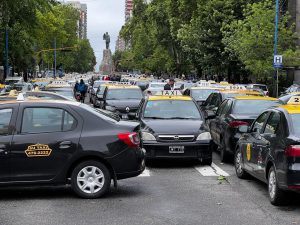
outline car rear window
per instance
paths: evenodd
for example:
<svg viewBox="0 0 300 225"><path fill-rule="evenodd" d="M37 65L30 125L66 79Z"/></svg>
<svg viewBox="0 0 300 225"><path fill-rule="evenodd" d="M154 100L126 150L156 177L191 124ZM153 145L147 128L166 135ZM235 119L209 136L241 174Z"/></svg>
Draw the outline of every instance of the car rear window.
<svg viewBox="0 0 300 225"><path fill-rule="evenodd" d="M277 106L277 105L281 104L281 101L260 100L237 100L234 105L232 113L235 114L258 114L267 109L271 107Z"/></svg>
<svg viewBox="0 0 300 225"><path fill-rule="evenodd" d="M194 99L197 100L206 100L210 94L216 92L216 90L210 89L198 89L200 90L194 89L196 90L191 90L191 94Z"/></svg>
<svg viewBox="0 0 300 225"><path fill-rule="evenodd" d="M253 88L256 89L260 89L264 91L267 91L267 86L263 85L253 85Z"/></svg>
<svg viewBox="0 0 300 225"><path fill-rule="evenodd" d="M143 98L143 97L142 93L140 89L109 89L107 93L106 100L117 100L138 99L138 100Z"/></svg>

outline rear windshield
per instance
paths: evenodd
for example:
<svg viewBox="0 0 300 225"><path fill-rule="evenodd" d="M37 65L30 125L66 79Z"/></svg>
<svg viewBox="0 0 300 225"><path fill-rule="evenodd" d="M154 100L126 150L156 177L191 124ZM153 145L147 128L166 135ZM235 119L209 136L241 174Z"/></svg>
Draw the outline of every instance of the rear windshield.
<svg viewBox="0 0 300 225"><path fill-rule="evenodd" d="M234 105L232 114L259 114L263 111L271 107L281 104L281 102L279 101L261 100L237 100Z"/></svg>
<svg viewBox="0 0 300 225"><path fill-rule="evenodd" d="M260 89L264 91L267 91L267 86L263 85L253 85L253 88L256 89Z"/></svg>
<svg viewBox="0 0 300 225"><path fill-rule="evenodd" d="M191 90L191 96L196 100L206 100L210 94L216 92L216 90L208 89L198 89L200 90L194 89L196 90Z"/></svg>
<svg viewBox="0 0 300 225"><path fill-rule="evenodd" d="M300 114L291 114L292 126L293 126L294 134L295 135L298 137L300 137Z"/></svg>
<svg viewBox="0 0 300 225"><path fill-rule="evenodd" d="M83 104L79 105L83 108L84 108L90 112L97 116L99 116L103 119L113 122L120 121L120 119L118 115L114 113L100 109L97 109L90 106L86 104Z"/></svg>
<svg viewBox="0 0 300 225"><path fill-rule="evenodd" d="M106 100L117 100L134 99L141 100L143 97L142 93L140 89L109 89L107 93Z"/></svg>

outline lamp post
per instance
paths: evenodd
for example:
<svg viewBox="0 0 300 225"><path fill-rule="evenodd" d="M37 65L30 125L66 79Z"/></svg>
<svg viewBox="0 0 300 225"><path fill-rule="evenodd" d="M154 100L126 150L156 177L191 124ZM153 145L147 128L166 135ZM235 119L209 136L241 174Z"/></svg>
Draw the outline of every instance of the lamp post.
<svg viewBox="0 0 300 225"><path fill-rule="evenodd" d="M9 57L8 59L9 55L8 57L9 53L9 40L8 29L6 26L5 31L5 74L4 72L5 78L8 76L9 72Z"/></svg>
<svg viewBox="0 0 300 225"><path fill-rule="evenodd" d="M279 0L276 0L276 9L275 22L275 26L274 43L274 59L276 55L277 55L278 51L278 34L279 18ZM280 96L279 95L279 69L277 66L276 71L276 97Z"/></svg>

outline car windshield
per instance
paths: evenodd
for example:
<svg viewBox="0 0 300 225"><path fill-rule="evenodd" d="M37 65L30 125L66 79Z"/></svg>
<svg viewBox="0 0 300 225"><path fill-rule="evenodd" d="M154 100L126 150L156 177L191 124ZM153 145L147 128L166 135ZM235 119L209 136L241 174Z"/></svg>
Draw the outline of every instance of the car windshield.
<svg viewBox="0 0 300 225"><path fill-rule="evenodd" d="M258 114L267 109L271 107L278 105L283 103L280 101L261 100L237 100L234 105L232 114Z"/></svg>
<svg viewBox="0 0 300 225"><path fill-rule="evenodd" d="M198 109L193 101L175 101L163 100L161 101L148 101L147 105L146 105L144 113L144 117L145 119L149 118L156 119L196 119L198 120L202 118Z"/></svg>
<svg viewBox="0 0 300 225"><path fill-rule="evenodd" d="M215 90L211 89L198 89L200 90L194 89L196 90L191 90L191 96L196 100L206 100L211 93L215 92Z"/></svg>
<svg viewBox="0 0 300 225"><path fill-rule="evenodd" d="M142 93L140 89L109 89L107 93L106 100L120 100L131 99L135 99L139 100L143 98L143 97Z"/></svg>
<svg viewBox="0 0 300 225"><path fill-rule="evenodd" d="M102 84L104 83L102 82L95 82L93 86L93 88L97 88Z"/></svg>

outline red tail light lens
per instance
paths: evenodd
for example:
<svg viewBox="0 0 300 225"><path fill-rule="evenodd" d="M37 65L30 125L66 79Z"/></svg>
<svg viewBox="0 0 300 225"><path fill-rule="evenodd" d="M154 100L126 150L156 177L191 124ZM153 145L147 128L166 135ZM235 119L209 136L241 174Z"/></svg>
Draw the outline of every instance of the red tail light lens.
<svg viewBox="0 0 300 225"><path fill-rule="evenodd" d="M240 121L233 121L229 123L229 127L232 128L238 128L240 126L244 125L249 126L249 123L248 122Z"/></svg>
<svg viewBox="0 0 300 225"><path fill-rule="evenodd" d="M118 134L118 138L122 141L129 147L138 147L140 144L140 138L138 134L139 133L133 132L129 132L131 133L122 133Z"/></svg>
<svg viewBox="0 0 300 225"><path fill-rule="evenodd" d="M296 157L300 157L300 145L291 145L287 147L285 151L285 155L287 156Z"/></svg>

